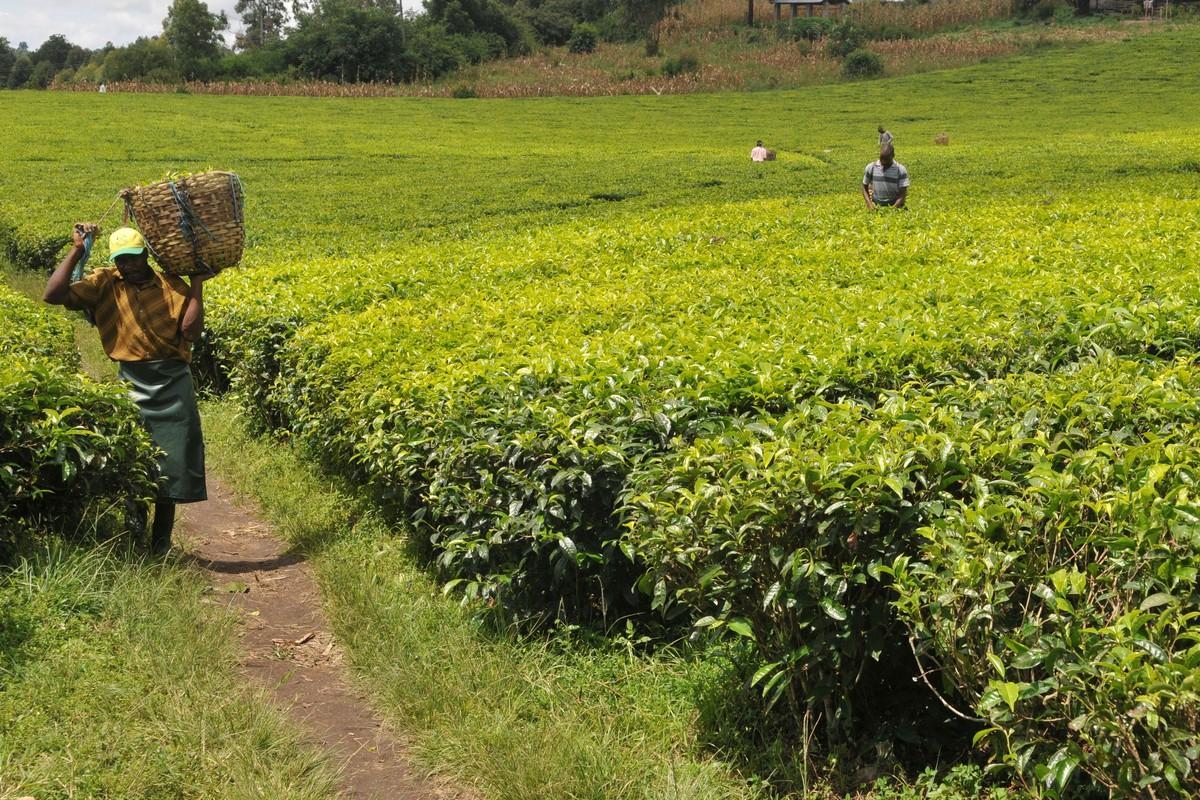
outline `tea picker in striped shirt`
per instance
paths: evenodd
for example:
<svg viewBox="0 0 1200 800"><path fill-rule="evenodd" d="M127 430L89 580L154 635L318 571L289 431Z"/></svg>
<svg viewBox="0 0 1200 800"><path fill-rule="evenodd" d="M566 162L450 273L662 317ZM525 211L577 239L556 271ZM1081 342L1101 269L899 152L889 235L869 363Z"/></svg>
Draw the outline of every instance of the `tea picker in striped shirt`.
<svg viewBox="0 0 1200 800"><path fill-rule="evenodd" d="M862 183L862 193L868 210L874 210L879 207L904 208L910 183L907 169L894 159L894 149L890 144L881 149L879 159L866 166Z"/></svg>
<svg viewBox="0 0 1200 800"><path fill-rule="evenodd" d="M131 228L118 228L110 237L110 260L115 266L94 270L79 281L71 282L72 271L84 254L84 236L98 232L95 225L76 225L71 250L49 278L43 299L48 303L92 312L101 341L109 358L119 363L119 375L125 382L156 447L161 451L158 461L158 487L150 544L153 554L166 555L170 547L176 504L201 501L207 499L203 442L190 365L192 343L201 335L204 315L202 288L206 275L191 276L190 284L176 276L157 273L150 267L142 234ZM131 524L140 534L146 523L146 508L132 505L128 510Z"/></svg>

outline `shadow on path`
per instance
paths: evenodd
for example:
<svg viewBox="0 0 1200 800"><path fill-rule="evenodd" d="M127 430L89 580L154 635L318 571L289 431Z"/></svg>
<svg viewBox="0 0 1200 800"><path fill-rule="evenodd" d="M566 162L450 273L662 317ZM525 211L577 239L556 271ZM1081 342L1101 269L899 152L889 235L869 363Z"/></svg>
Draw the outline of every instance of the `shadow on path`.
<svg viewBox="0 0 1200 800"><path fill-rule="evenodd" d="M187 552L182 559L210 576L214 601L229 604L242 618L242 670L251 680L267 689L341 766L341 798L392 800L469 800L471 794L424 777L410 762L402 741L375 715L361 695L348 685L340 651L322 611L320 594L304 557L289 550L256 513L234 504L230 491L210 476L208 501L184 507L180 536Z"/></svg>

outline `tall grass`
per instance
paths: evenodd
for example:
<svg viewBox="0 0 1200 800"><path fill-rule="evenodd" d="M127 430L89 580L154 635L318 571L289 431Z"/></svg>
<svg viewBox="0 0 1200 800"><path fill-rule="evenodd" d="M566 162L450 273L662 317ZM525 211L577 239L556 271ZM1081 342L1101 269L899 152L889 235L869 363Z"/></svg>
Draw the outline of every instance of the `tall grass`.
<svg viewBox="0 0 1200 800"><path fill-rule="evenodd" d="M868 0L845 7L845 15L869 30L905 30L920 34L927 34L951 28L966 26L999 19L1006 19L1012 16L1012 4L1010 0L932 0L928 3L890 2L883 0Z"/></svg>
<svg viewBox="0 0 1200 800"><path fill-rule="evenodd" d="M903 2L887 2L883 0L865 0L851 4L823 5L813 10L816 15L827 17L847 17L869 29L905 29L920 34L1010 17L1012 12L1012 0L933 0L927 3ZM669 41L687 32L712 28L722 28L746 23L748 0L690 0L671 11L661 24L660 33ZM755 22L767 22L774 19L774 5L768 0L753 0ZM782 19L790 19L791 9L782 7Z"/></svg>
<svg viewBox="0 0 1200 800"><path fill-rule="evenodd" d="M333 794L333 774L318 754L308 749L275 708L260 696L243 689L234 674L233 617L202 604L204 584L192 573L169 566L140 563L118 549L78 549L52 540L0 573L0 797L139 799L169 797L221 798L282 797L317 800Z"/></svg>

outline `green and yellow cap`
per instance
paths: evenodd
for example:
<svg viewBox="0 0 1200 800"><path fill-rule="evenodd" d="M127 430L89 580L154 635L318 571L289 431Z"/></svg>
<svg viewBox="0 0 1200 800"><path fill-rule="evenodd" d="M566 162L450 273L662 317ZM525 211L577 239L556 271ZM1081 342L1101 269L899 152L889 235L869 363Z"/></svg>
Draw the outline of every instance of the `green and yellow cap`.
<svg viewBox="0 0 1200 800"><path fill-rule="evenodd" d="M114 230L109 239L110 252L109 261L113 262L119 255L140 254L145 252L146 247L144 237L136 230L127 226Z"/></svg>

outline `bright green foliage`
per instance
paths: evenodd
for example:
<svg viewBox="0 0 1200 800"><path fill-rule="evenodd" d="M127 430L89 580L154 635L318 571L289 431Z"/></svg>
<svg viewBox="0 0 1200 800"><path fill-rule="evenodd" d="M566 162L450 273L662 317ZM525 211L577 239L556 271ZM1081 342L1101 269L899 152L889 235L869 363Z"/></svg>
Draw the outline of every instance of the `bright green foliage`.
<svg viewBox="0 0 1200 800"><path fill-rule="evenodd" d="M103 200L99 187L201 162L234 168L246 179L252 249L247 264L210 284L208 372L231 386L260 425L285 431L333 470L366 486L390 513L412 522L442 579L505 618L531 624L557 617L606 625L629 613L745 639L759 663L750 678L785 720L820 717L826 742L856 738L890 712L877 700L918 674L911 647L946 700L988 720L997 759L1049 794L1091 783L1128 788L1160 775L1159 795L1186 794L1194 785L1194 597L1185 588L1195 558L1186 519L1196 409L1188 398L1200 327L1200 240L1194 147L1196 72L1168 54L1200 43L1187 28L1153 37L916 78L762 96L494 103L304 102L202 98L107 98L160 132L158 117L187 112L190 124L166 145L148 135L136 166L121 161L120 132L100 118L89 133L123 174L80 161L69 211ZM867 214L856 191L880 121L887 123L914 181L908 212ZM756 137L777 146L780 161L751 166L746 155ZM6 188L39 169L37 145L0 182ZM45 125L65 112L36 96L30 112ZM951 148L929 143L947 130Z"/></svg>
<svg viewBox="0 0 1200 800"><path fill-rule="evenodd" d="M71 327L67 319L60 315L51 313L45 307L41 307L0 283L0 320L4 321L0 329L0 354L52 358L66 367L75 368L79 367L79 355L74 345Z"/></svg>
<svg viewBox="0 0 1200 800"><path fill-rule="evenodd" d="M61 233L56 235L46 228L30 222L21 212L15 202L6 202L0 199L0 257L19 267L33 269L49 265L68 242L68 238Z"/></svg>
<svg viewBox="0 0 1200 800"><path fill-rule="evenodd" d="M883 60L875 53L867 49L859 49L851 52L846 56L843 65L843 75L849 78L870 78L879 76L884 72Z"/></svg>

